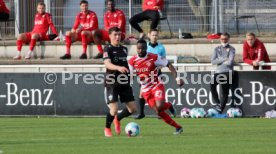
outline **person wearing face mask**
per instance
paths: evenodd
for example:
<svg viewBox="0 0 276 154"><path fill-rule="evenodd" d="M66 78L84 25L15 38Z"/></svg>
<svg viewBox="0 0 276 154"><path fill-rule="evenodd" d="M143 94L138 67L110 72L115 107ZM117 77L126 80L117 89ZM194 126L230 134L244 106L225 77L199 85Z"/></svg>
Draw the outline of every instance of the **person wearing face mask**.
<svg viewBox="0 0 276 154"><path fill-rule="evenodd" d="M264 45L261 41L257 39L254 33L247 33L246 35L246 39L243 44L243 61L248 64L251 65L253 65L253 69L256 70L258 70L260 65L261 66L264 63L269 63L270 61L268 54ZM271 70L271 66L262 66L262 69L265 70Z"/></svg>
<svg viewBox="0 0 276 154"><path fill-rule="evenodd" d="M211 87L211 91L213 99L215 104L213 107L220 113L222 113L228 100L228 96L230 87L232 83L231 82L232 75L234 62L235 52L235 48L229 44L230 39L230 35L227 33L222 33L220 37L220 39L221 45L215 48L212 56L211 61L212 64L217 66L212 80ZM221 84L222 91L221 95L222 95L221 99L218 98L220 98L217 91L217 86ZM220 80L222 78L225 80Z"/></svg>

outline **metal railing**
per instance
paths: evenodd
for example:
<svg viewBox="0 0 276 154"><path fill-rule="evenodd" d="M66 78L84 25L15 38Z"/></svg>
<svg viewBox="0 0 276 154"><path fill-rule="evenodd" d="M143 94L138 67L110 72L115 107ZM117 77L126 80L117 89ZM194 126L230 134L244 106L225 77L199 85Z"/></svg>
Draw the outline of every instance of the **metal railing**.
<svg viewBox="0 0 276 154"><path fill-rule="evenodd" d="M165 0L165 8L164 10L170 23L172 31L176 34L178 33L180 28L184 32L191 32L195 35L204 35L208 32L221 32L226 31L232 33L244 33L248 31L253 31L268 32L271 36L276 30L276 0L204 0L206 1L198 0L191 1L189 0L185 1L181 0ZM61 30L64 32L72 27L76 15L79 11L79 0L6 0L4 1L10 4L11 10L15 14L16 20L13 22L6 24L5 30L2 22L1 25L1 30L6 35L12 36L19 35L14 32L20 33L30 31L33 27L33 21L36 10L36 4L39 2L45 2L47 7L46 10L53 15L53 20L59 32ZM131 0L115 0L116 7L124 11L127 19L136 14L142 11L141 6L142 0L133 1ZM97 13L100 28L103 28L103 15L106 10L106 8L104 0L98 1L92 0L88 0L89 4L89 8ZM160 25L161 30L164 34L169 30L166 21L161 21ZM149 30L149 22L145 22L142 24L144 29ZM132 31L128 23L126 28L129 32L135 32L137 31Z"/></svg>
<svg viewBox="0 0 276 154"><path fill-rule="evenodd" d="M25 71L24 69L28 68L31 69L35 69L37 73L46 72L59 72L68 71L69 68L90 69L89 68L99 69L98 70L94 72L101 72L105 71L105 65L0 65L0 69L19 69L17 70L23 69ZM215 66L210 63L200 64L180 63L176 64L173 64L178 71L210 71L214 70ZM239 70L243 70L243 67L252 67L252 66L245 63L237 63L239 64L235 64L235 69L233 70L236 70L236 68L239 68ZM261 66L270 66L275 67L276 65L276 63L266 63ZM79 70L77 71L72 71L75 72L83 72ZM56 70L57 68L62 69L57 71ZM273 71L275 71L275 69L270 70ZM206 69L201 69L201 68L205 68ZM45 69L43 72L42 69ZM191 70L189 69L194 68ZM253 71L252 68L251 71ZM14 71L15 70L11 71L14 72ZM261 70L256 70L259 71Z"/></svg>

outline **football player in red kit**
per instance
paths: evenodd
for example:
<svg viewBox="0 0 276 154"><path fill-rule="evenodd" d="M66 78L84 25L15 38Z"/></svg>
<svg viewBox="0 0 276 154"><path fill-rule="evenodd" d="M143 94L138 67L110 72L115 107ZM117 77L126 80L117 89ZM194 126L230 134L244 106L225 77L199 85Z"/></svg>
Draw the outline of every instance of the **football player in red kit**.
<svg viewBox="0 0 276 154"><path fill-rule="evenodd" d="M104 15L104 29L100 30L96 30L98 31L94 33L94 41L97 45L99 53L93 58L98 59L103 57L103 50L101 44L102 41L106 41L110 42L110 40L108 32L110 28L114 27L118 27L121 31L121 40L123 40L125 39L126 31L126 22L125 15L123 11L115 8L115 4L114 0L108 0L107 3L107 11Z"/></svg>
<svg viewBox="0 0 276 154"><path fill-rule="evenodd" d="M54 35L57 36L57 32L55 27L52 21L52 17L50 13L45 12L45 4L41 2L37 4L37 13L35 16L34 27L32 31L26 33L20 34L17 40L17 48L18 52L16 56L13 58L16 60L20 60L21 58L21 52L23 44L23 43L27 44L29 43L30 44L29 51L25 57L25 59L30 59L32 56L34 47L35 47L37 41L40 41L49 40L49 35L48 37L47 33L50 27Z"/></svg>
<svg viewBox="0 0 276 154"><path fill-rule="evenodd" d="M6 3L2 0L0 0L0 21L8 21L10 13L10 11L5 4Z"/></svg>
<svg viewBox="0 0 276 154"><path fill-rule="evenodd" d="M66 34L65 38L66 46L66 54L63 56L59 58L62 59L71 59L71 55L70 50L72 42L79 41L83 42L82 43L83 48L83 52L81 56L78 58L83 59L87 59L87 45L88 43L93 41L93 37L92 34L94 31L94 30L98 29L98 21L96 13L92 11L88 10L88 3L86 0L82 0L80 3L80 7L81 11L76 17L76 19L73 27L71 31L67 31Z"/></svg>
<svg viewBox="0 0 276 154"><path fill-rule="evenodd" d="M139 40L137 43L137 55L132 57L129 61L129 66L130 72L131 72L135 71L139 77L141 82L141 88L143 97L151 108L160 116L163 121L172 126L176 128L176 130L173 134L180 134L183 132L183 128L172 119L171 118L165 111L165 110L169 109L172 105L171 103L167 102L165 102L165 91L164 86L162 82L158 76L158 68L160 67L164 67L168 65L168 61L165 59L155 54L149 53L147 53L147 44L145 40ZM177 78L177 74L175 70L172 73L178 82L179 85L180 84L184 81Z"/></svg>

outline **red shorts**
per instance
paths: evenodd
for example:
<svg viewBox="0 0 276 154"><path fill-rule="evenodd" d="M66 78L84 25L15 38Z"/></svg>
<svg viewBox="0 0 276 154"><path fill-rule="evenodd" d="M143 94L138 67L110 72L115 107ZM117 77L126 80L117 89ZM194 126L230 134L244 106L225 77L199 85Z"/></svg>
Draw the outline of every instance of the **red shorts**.
<svg viewBox="0 0 276 154"><path fill-rule="evenodd" d="M110 42L109 34L108 31L102 29L100 30L102 38L103 41L107 41ZM125 33L121 33L121 40L124 40L125 38Z"/></svg>
<svg viewBox="0 0 276 154"><path fill-rule="evenodd" d="M49 39L48 35L44 34L41 33L36 33L38 34L40 35L40 39L39 37L38 41L45 41L49 40ZM32 35L33 34L37 34L35 33L30 32L26 32L28 33L25 33L26 37L26 42L24 43L29 43L31 41Z"/></svg>
<svg viewBox="0 0 276 154"><path fill-rule="evenodd" d="M156 102L157 101L161 101L165 100L165 89L163 84L159 84L159 85L146 92L143 92L142 95L143 97L151 108L153 108L155 106Z"/></svg>
<svg viewBox="0 0 276 154"><path fill-rule="evenodd" d="M77 34L77 40L75 41L80 41L81 43L82 39L81 32L85 30L80 30ZM94 42L92 36L88 39L89 44L90 42Z"/></svg>

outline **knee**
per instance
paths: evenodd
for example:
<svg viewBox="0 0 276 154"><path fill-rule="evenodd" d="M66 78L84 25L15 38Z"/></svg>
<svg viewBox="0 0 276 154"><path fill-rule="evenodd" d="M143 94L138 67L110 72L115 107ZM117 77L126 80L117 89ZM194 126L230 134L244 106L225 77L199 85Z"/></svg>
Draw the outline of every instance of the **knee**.
<svg viewBox="0 0 276 154"><path fill-rule="evenodd" d="M129 21L130 24L133 24L134 22L133 18L130 18Z"/></svg>
<svg viewBox="0 0 276 154"><path fill-rule="evenodd" d="M22 40L23 38L23 34L19 34L17 41L18 40Z"/></svg>
<svg viewBox="0 0 276 154"><path fill-rule="evenodd" d="M117 115L118 109L116 108L111 108L110 110L110 114L113 116Z"/></svg>
<svg viewBox="0 0 276 154"><path fill-rule="evenodd" d="M83 31L82 30L81 35L87 36L89 34L85 31Z"/></svg>
<svg viewBox="0 0 276 154"><path fill-rule="evenodd" d="M69 31L67 31L66 34L66 36L71 36L72 33Z"/></svg>
<svg viewBox="0 0 276 154"><path fill-rule="evenodd" d="M162 105L160 104L158 105L156 105L156 106L158 113L161 111L162 107Z"/></svg>
<svg viewBox="0 0 276 154"><path fill-rule="evenodd" d="M129 112L132 114L136 112L137 111L136 107L133 107L129 109Z"/></svg>
<svg viewBox="0 0 276 154"><path fill-rule="evenodd" d="M37 34L32 34L32 39L38 39L39 37L39 35Z"/></svg>

